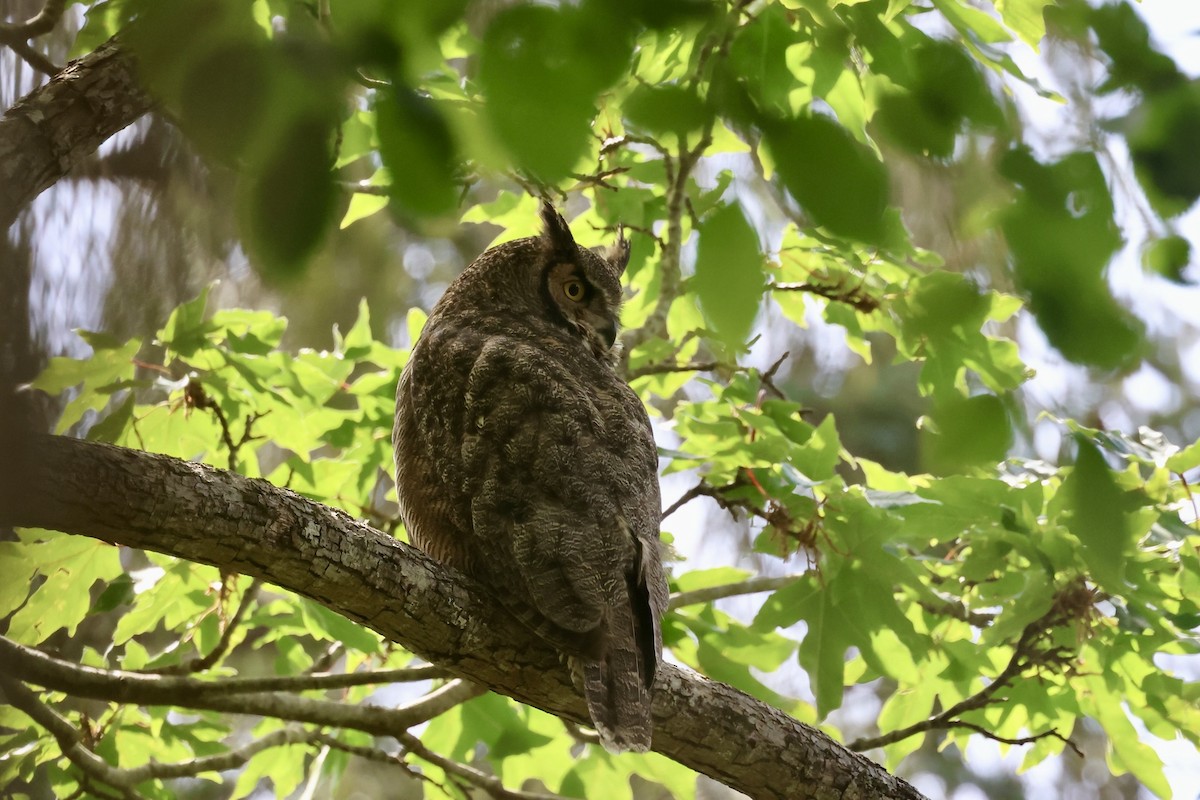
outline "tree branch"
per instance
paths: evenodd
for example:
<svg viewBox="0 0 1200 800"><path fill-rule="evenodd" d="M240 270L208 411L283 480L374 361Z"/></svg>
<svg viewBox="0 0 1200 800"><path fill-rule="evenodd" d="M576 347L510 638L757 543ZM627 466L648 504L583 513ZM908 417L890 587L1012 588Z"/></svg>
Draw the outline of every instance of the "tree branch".
<svg viewBox="0 0 1200 800"><path fill-rule="evenodd" d="M800 574L774 577L762 576L738 582L678 593L670 597L668 609L672 610L692 604L710 602L714 600L775 590L789 585L804 576Z"/></svg>
<svg viewBox="0 0 1200 800"><path fill-rule="evenodd" d="M1005 668L983 688L932 717L876 737L858 739L846 745L849 749L859 752L888 745L927 731L964 727L999 741L1014 744L1023 744L1049 736L1058 737L1078 753L1079 749L1074 743L1052 730L1020 740L1012 740L997 736L978 725L959 719L964 713L980 709L998 701L996 694L1022 675L1026 667L1061 660L1062 652L1060 648L1039 649L1038 644L1054 627L1062 622L1062 611L1056 603L1044 616L1026 625Z"/></svg>
<svg viewBox="0 0 1200 800"><path fill-rule="evenodd" d="M401 745L410 753L430 763L442 768L448 774L462 779L468 783L483 790L487 795L498 800L566 800L563 796L541 793L532 793L507 789L499 778L485 773L477 769L442 756L430 750L416 737L408 733L400 738Z"/></svg>
<svg viewBox="0 0 1200 800"><path fill-rule="evenodd" d="M9 704L23 712L55 737L64 756L75 765L85 776L118 790L120 796L124 798L135 798L140 797L132 790L134 785L120 769L112 767L99 756L83 745L81 734L69 721L41 702L35 694L19 682L0 674L0 686Z"/></svg>
<svg viewBox="0 0 1200 800"><path fill-rule="evenodd" d="M0 23L0 42L8 44L37 37L50 32L58 23L61 18L66 4L66 0L46 0L44 6L36 15L21 23L14 24Z"/></svg>
<svg viewBox="0 0 1200 800"><path fill-rule="evenodd" d="M39 194L66 174L111 136L134 122L152 107L153 102L137 81L133 59L125 47L114 37L87 55L70 63L49 81L12 106L0 120L0 230L6 230L16 218Z"/></svg>
<svg viewBox="0 0 1200 800"><path fill-rule="evenodd" d="M353 729L379 736L395 736L410 727L433 718L450 707L482 692L477 686L452 683L406 706L392 709L308 698L282 692L231 692L224 681L206 681L190 678L157 676L134 672L98 669L58 659L0 636L0 657L12 674L27 682L80 697L143 705L172 706L269 717L318 725Z"/></svg>
<svg viewBox="0 0 1200 800"><path fill-rule="evenodd" d="M586 709L558 655L502 610L478 584L433 562L424 554L335 510L263 481L168 457L60 437L35 437L29 446L16 450L28 454L0 503L0 523L53 529L160 552L258 578L312 598L468 680L569 720L587 721ZM665 663L654 688L654 750L760 800L791 798L921 798L916 789L822 733L741 692ZM361 719L362 708L345 716ZM253 695L239 695L237 706ZM379 732L394 735L394 725ZM162 680L140 674L139 680Z"/></svg>

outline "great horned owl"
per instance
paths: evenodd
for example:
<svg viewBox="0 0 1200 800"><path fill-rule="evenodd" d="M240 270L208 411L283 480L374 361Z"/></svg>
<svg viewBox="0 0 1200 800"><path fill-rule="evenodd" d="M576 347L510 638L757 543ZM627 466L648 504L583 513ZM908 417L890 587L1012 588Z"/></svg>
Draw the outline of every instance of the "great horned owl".
<svg viewBox="0 0 1200 800"><path fill-rule="evenodd" d="M660 498L656 450L647 414L636 394L616 373L618 315L622 297L620 277L629 259L629 245L622 234L614 246L592 250L577 246L564 219L548 204L542 205L543 234L497 246L481 255L452 283L432 311L398 384L394 441L400 509L411 541L438 561L461 570L484 584L509 611L567 657L606 749L646 751L651 743L651 689L661 657L661 616L668 602L659 549Z"/></svg>

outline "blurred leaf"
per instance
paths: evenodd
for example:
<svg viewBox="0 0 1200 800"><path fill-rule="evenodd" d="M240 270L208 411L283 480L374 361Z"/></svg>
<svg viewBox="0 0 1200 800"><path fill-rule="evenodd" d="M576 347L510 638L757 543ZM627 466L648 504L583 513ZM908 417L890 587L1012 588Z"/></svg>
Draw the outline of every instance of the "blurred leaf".
<svg viewBox="0 0 1200 800"><path fill-rule="evenodd" d="M1139 181L1156 211L1166 217L1176 216L1190 209L1200 197L1200 161L1195 156L1194 142L1200 141L1200 79L1148 96L1119 126L1125 132Z"/></svg>
<svg viewBox="0 0 1200 800"><path fill-rule="evenodd" d="M331 168L333 160L330 149L332 128L328 120L318 116L305 116L297 119L290 124L269 156L240 182L239 222L248 247L268 278L279 279L293 278L301 272L331 226L335 197Z"/></svg>
<svg viewBox="0 0 1200 800"><path fill-rule="evenodd" d="M1120 88L1138 89L1144 92L1155 92L1177 85L1183 77L1172 59L1156 50L1151 41L1150 34L1145 21L1127 2L1105 3L1093 7L1077 0L1063 4L1065 9L1062 13L1068 16L1081 14L1095 33L1100 46L1111 60L1108 78L1102 90L1110 91Z"/></svg>
<svg viewBox="0 0 1200 800"><path fill-rule="evenodd" d="M911 76L908 91L883 94L875 119L881 127L896 143L917 154L943 158L952 154L957 136L968 122L987 127L998 126L1003 120L976 63L958 46L949 42L930 40L907 52Z"/></svg>
<svg viewBox="0 0 1200 800"><path fill-rule="evenodd" d="M888 178L884 166L869 149L854 140L843 127L823 117L801 117L764 124L765 139L784 185L818 225L823 225L832 232L868 243L880 243L885 232L883 215L888 202Z"/></svg>
<svg viewBox="0 0 1200 800"><path fill-rule="evenodd" d="M479 79L486 95L486 111L497 135L520 165L547 183L565 177L587 149L597 93L611 83L628 62L632 49L627 33L614 25L610 16L590 3L580 8L515 5L495 14L484 34L480 58Z"/></svg>
<svg viewBox="0 0 1200 800"><path fill-rule="evenodd" d="M455 207L458 191L454 178L456 163L455 146L448 126L432 101L405 87L394 85L390 91L379 92L376 107L376 126L380 144L380 156L390 175L390 196L404 211L424 215L445 214Z"/></svg>
<svg viewBox="0 0 1200 800"><path fill-rule="evenodd" d="M1192 250L1189 240L1179 235L1170 235L1160 238L1154 239L1148 243L1143 253L1143 264L1146 270L1159 275L1175 283L1183 284L1187 282L1184 277L1184 272L1190 264Z"/></svg>
<svg viewBox="0 0 1200 800"><path fill-rule="evenodd" d="M1015 202L1003 213L1002 226L1014 257L1014 271L1019 285L1029 295L1029 306L1051 343L1072 361L1109 368L1130 362L1141 343L1141 324L1114 301L1104 277L1106 266L1122 240L1113 220L1114 209L1105 178L1093 155L1078 152L1050 165L1039 164L1027 150L1010 151L1001 167L1005 175L1020 186Z"/></svg>
<svg viewBox="0 0 1200 800"><path fill-rule="evenodd" d="M711 119L711 113L693 91L681 85L651 86L644 85L637 88L626 101L624 111L627 118L633 125L654 134L674 133L682 140L687 133L700 129Z"/></svg>
<svg viewBox="0 0 1200 800"><path fill-rule="evenodd" d="M792 111L788 98L797 83L787 63L786 55L788 48L802 39L792 27L787 18L789 13L781 4L769 4L752 21L739 29L729 49L729 68L750 90L750 94L760 110L786 114Z"/></svg>
<svg viewBox="0 0 1200 800"><path fill-rule="evenodd" d="M922 430L923 463L929 471L939 474L955 473L974 466L992 466L1005 457L1014 439L1006 411L999 397L989 394L981 394L967 398L950 398L938 404L931 415L935 428Z"/></svg>
<svg viewBox="0 0 1200 800"><path fill-rule="evenodd" d="M738 204L734 203L719 208L700 224L695 274L691 284L707 317L722 340L732 347L741 347L756 315L765 285L757 235L746 221Z"/></svg>
<svg viewBox="0 0 1200 800"><path fill-rule="evenodd" d="M975 39L985 44L996 44L1011 41L1012 37L999 22L984 10L959 0L932 0L934 6L966 39Z"/></svg>
<svg viewBox="0 0 1200 800"><path fill-rule="evenodd" d="M1053 0L996 0L995 5L1006 25L1015 32L1027 44L1036 50L1045 34L1046 27L1043 17L1043 10L1048 6L1053 5Z"/></svg>
<svg viewBox="0 0 1200 800"><path fill-rule="evenodd" d="M269 118L273 73L278 66L263 42L251 37L240 37L218 43L189 63L180 88L180 124L189 137L204 154L234 166L261 140L265 128L269 129L274 121Z"/></svg>

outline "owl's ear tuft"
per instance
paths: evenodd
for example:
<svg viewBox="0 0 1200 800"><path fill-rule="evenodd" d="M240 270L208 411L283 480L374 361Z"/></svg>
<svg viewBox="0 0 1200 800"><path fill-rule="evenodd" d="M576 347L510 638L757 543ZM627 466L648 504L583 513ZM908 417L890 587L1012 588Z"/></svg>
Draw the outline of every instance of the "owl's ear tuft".
<svg viewBox="0 0 1200 800"><path fill-rule="evenodd" d="M543 201L541 208L541 216L543 223L543 230L540 238L545 249L551 254L573 258L577 250L577 246L565 220L549 202Z"/></svg>
<svg viewBox="0 0 1200 800"><path fill-rule="evenodd" d="M623 227L618 227L618 239L612 244L591 248L594 252L607 262L610 267L619 275L623 273L629 262L631 247L629 242L625 235Z"/></svg>

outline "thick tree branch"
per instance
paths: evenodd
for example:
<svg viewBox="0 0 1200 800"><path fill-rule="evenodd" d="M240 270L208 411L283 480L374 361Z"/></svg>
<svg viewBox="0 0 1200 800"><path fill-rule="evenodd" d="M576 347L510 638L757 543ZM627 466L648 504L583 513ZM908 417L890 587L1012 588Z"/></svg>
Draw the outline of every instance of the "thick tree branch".
<svg viewBox="0 0 1200 800"><path fill-rule="evenodd" d="M0 118L0 230L6 230L21 212L43 191L96 151L102 143L149 111L153 102L137 81L133 59L126 48L114 37L91 53L70 63L47 83L18 102Z"/></svg>
<svg viewBox="0 0 1200 800"><path fill-rule="evenodd" d="M53 529L164 553L259 578L307 596L469 680L569 720L586 721L586 710L558 656L498 607L477 584L438 565L422 553L343 514L262 481L163 456L59 437L38 437L0 512L0 523ZM756 798L921 798L915 789L816 730L739 691L665 664L655 687L653 749Z"/></svg>

